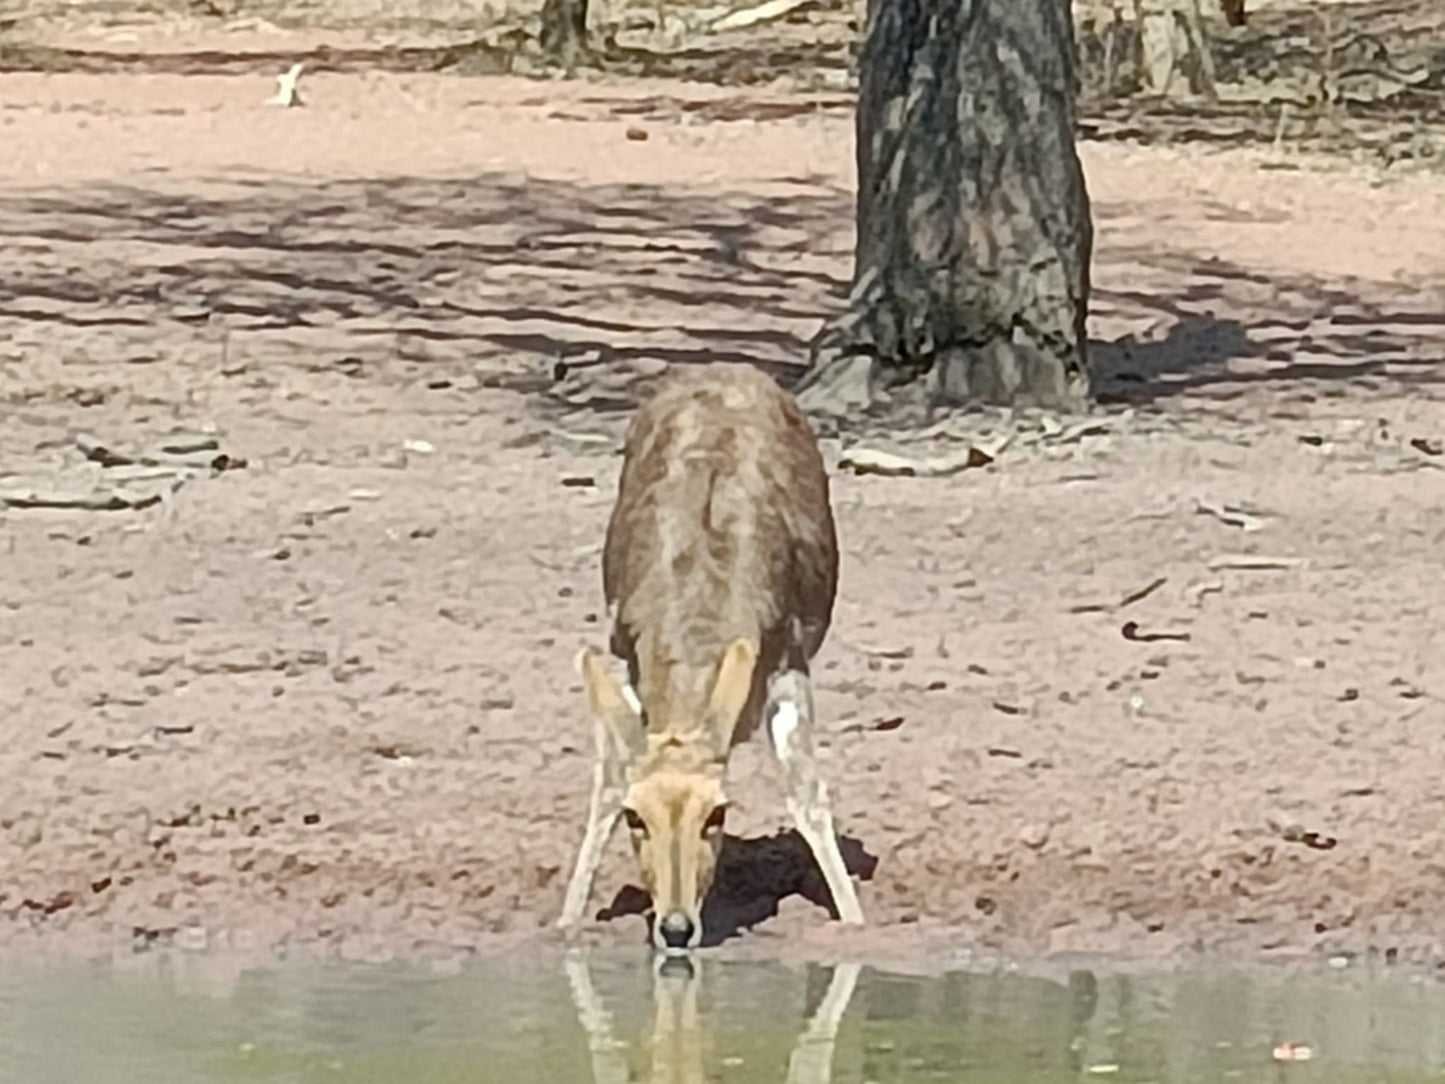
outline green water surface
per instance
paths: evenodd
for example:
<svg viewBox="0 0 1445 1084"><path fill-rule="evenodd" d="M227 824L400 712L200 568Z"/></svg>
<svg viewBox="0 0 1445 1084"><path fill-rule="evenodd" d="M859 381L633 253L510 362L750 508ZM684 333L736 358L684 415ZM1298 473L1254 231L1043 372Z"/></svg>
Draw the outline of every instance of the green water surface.
<svg viewBox="0 0 1445 1084"><path fill-rule="evenodd" d="M1415 976L1345 970L1110 974L1107 970L1056 969L1051 978L996 971L921 978L856 967L850 993L830 965L791 966L705 957L695 976L657 976L645 951L585 959L533 953L441 966L283 964L244 967L217 956L176 954L81 966L43 967L30 962L0 968L0 1081L24 1084L164 1084L171 1082L547 1083L618 1084L625 1081L829 1084L1013 1084L1073 1081L1410 1083L1445 1078L1445 986ZM809 1058L798 1056L799 1038L825 1002L837 1011L831 1042L814 1030ZM1280 1062L1274 1051L1284 1041L1309 1047L1309 1061ZM578 1002L579 973L592 998Z"/></svg>

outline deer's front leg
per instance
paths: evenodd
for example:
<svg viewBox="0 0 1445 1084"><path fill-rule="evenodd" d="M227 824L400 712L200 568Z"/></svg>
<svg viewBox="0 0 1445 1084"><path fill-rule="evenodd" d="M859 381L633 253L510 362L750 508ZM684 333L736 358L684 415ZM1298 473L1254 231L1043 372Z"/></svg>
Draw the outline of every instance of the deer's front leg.
<svg viewBox="0 0 1445 1084"><path fill-rule="evenodd" d="M623 773L613 754L609 751L605 735L599 734L597 759L594 770L586 829L573 873L568 885L558 926L564 928L574 926L582 920L597 869L621 811L624 794Z"/></svg>
<svg viewBox="0 0 1445 1084"><path fill-rule="evenodd" d="M849 924L864 924L864 918L850 877L838 846L827 788L818 770L813 739L813 708L811 686L807 675L799 670L785 670L769 678L765 717L773 749L782 767L789 811L799 832L807 843L825 877L839 921Z"/></svg>

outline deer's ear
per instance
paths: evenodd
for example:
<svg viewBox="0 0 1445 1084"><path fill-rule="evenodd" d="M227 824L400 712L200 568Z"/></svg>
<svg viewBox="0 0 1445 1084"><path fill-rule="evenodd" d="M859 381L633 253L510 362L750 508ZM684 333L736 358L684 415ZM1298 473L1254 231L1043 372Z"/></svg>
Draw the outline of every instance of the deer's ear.
<svg viewBox="0 0 1445 1084"><path fill-rule="evenodd" d="M704 724L714 750L720 755L725 754L731 744L734 732L750 697L758 652L750 639L740 638L733 641L726 650L720 663L709 697Z"/></svg>
<svg viewBox="0 0 1445 1084"><path fill-rule="evenodd" d="M634 759L646 749L646 735L641 716L629 702L619 685L607 672L598 653L590 647L582 650L577 656L576 666L586 685L591 712L607 738L608 749L604 751L623 761Z"/></svg>

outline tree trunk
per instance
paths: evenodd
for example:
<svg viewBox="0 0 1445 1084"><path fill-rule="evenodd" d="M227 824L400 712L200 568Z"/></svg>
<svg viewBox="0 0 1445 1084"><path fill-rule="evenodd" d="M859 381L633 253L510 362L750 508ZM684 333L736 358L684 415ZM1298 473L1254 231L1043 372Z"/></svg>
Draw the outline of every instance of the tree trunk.
<svg viewBox="0 0 1445 1084"><path fill-rule="evenodd" d="M569 68L575 65L587 52L587 36L586 25L588 0L544 0L539 39L542 50L548 56Z"/></svg>
<svg viewBox="0 0 1445 1084"><path fill-rule="evenodd" d="M813 345L813 364L798 389L808 408L840 414L868 405L883 388L920 384L931 404L991 403L1075 406L1088 394L1085 329L1092 236L1087 194L1073 139L1077 74L1069 0L869 0L868 27L862 51L856 125L858 179L856 264L848 310L821 330Z"/></svg>
<svg viewBox="0 0 1445 1084"><path fill-rule="evenodd" d="M1139 46L1138 67L1141 85L1149 92L1169 99L1186 95L1200 95L1212 101L1217 97L1212 53L1204 32L1199 0L1135 0L1136 27Z"/></svg>

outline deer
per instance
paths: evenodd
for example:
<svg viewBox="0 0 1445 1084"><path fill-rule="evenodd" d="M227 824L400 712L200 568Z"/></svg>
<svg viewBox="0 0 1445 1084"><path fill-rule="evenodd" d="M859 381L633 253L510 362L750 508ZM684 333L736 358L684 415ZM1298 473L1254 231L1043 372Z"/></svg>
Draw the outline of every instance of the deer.
<svg viewBox="0 0 1445 1084"><path fill-rule="evenodd" d="M581 922L600 861L620 816L625 820L644 884L652 898L651 944L665 955L689 954L702 943L702 906L715 876L728 806L727 766L731 750L764 726L783 776L788 812L820 868L840 922L861 925L865 920L836 839L830 794L816 761L810 665L830 625L838 578L838 547L826 469L816 436L795 399L767 374L744 364L671 368L639 407L625 436L618 493L606 528L601 565L612 655L626 665L626 684L613 680L596 648L585 646L575 657L594 723L596 755L586 828L557 925L567 929Z"/></svg>

